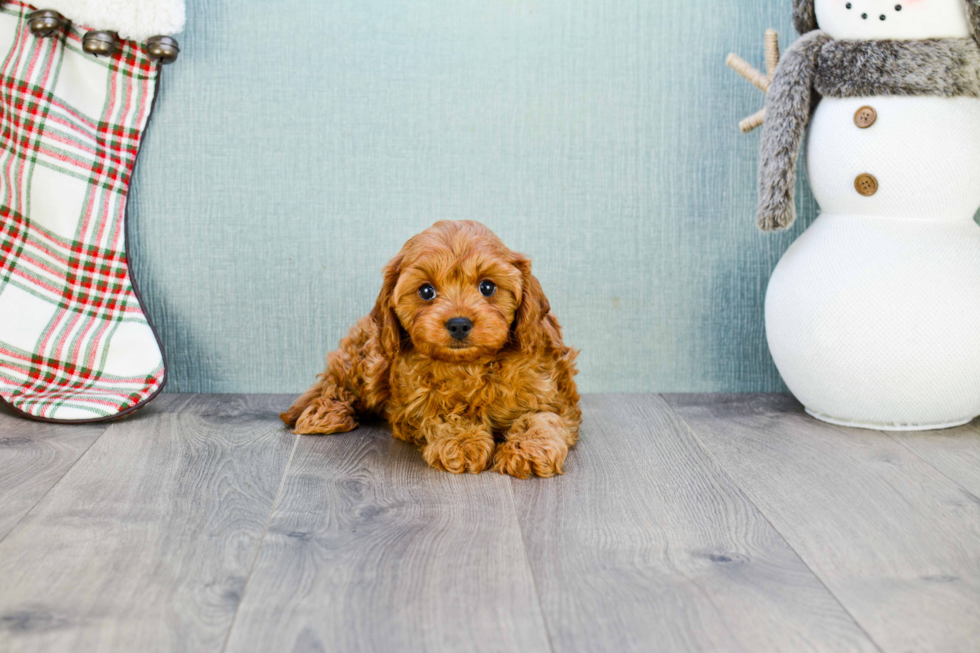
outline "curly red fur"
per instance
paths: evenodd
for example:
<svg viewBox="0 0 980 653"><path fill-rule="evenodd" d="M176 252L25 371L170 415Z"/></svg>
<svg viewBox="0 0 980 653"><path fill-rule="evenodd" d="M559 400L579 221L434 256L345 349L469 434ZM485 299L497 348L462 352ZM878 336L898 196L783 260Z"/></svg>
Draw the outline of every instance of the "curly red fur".
<svg viewBox="0 0 980 653"><path fill-rule="evenodd" d="M388 419L395 437L419 445L427 464L452 473L477 473L489 468L521 478L561 474L568 450L576 444L581 418L578 393L574 380L577 352L563 344L561 328L526 257L511 251L484 225L469 221L443 221L410 239L384 270L382 289L370 315L360 320L327 358L327 369L281 418L299 434L331 434L355 430L358 416L375 415ZM462 341L451 337L445 323L456 316L470 319L473 328ZM417 293L423 284L431 284L438 294L428 302ZM488 298L479 291L481 282L490 280L497 288Z"/></svg>

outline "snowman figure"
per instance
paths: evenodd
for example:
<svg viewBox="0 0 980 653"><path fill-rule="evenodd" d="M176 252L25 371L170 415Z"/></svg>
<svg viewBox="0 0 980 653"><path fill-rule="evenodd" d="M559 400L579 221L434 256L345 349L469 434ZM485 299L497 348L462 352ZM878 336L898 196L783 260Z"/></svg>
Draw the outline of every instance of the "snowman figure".
<svg viewBox="0 0 980 653"><path fill-rule="evenodd" d="M772 274L765 303L766 332L772 356L788 387L812 416L831 423L879 429L924 430L961 425L980 415L980 229L974 221L980 194L980 0L794 0L794 20L803 37L785 54L769 79L762 138L758 224L764 230L786 229L795 219L794 197L797 157L805 134L807 176L822 213L789 249Z"/></svg>

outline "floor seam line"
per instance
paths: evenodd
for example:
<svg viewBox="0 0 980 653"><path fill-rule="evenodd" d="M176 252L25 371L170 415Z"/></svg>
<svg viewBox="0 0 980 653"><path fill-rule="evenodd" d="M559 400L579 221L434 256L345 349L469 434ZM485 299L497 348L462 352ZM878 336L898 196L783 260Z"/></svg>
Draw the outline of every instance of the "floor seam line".
<svg viewBox="0 0 980 653"><path fill-rule="evenodd" d="M290 455L283 472L282 478L266 522L265 527L259 541L256 552L248 572L244 586L226 635L224 643L220 649L221 653L225 652L236 624L240 609L245 599L248 587L252 579L253 574L263 548L266 536L276 509L281 499L283 490L292 464L299 441L302 436L294 433L294 440Z"/></svg>
<svg viewBox="0 0 980 653"><path fill-rule="evenodd" d="M513 485L518 481L508 476L508 483L507 483L513 509L513 515L520 534L525 563L531 578L535 598L544 627L544 631L549 649L553 653L556 651L553 642L550 630L550 626L541 602L541 597L537 578L532 565L523 526L519 517L518 510L516 503L516 496Z"/></svg>
<svg viewBox="0 0 980 653"><path fill-rule="evenodd" d="M976 499L980 503L980 497L969 488L965 487L958 481L950 476L941 469L937 467L930 461L924 457L893 434L886 431L877 431L883 434L906 450L929 467L948 480L963 491Z"/></svg>
<svg viewBox="0 0 980 653"><path fill-rule="evenodd" d="M661 393L659 396L670 410L690 433L698 444L718 467L721 472L732 482L735 488L766 522L806 568L816 580L829 594L862 633L867 637L869 642L881 653L886 653L884 649L820 576L806 561L800 553L789 541L786 537L772 522L768 516L763 510L749 495L735 478L723 465L698 435L694 429Z"/></svg>
<svg viewBox="0 0 980 653"><path fill-rule="evenodd" d="M91 449L114 425L107 425L103 431L96 437L92 441L78 457L58 478L30 507L10 529L7 533L0 537L0 544L10 536L33 511L47 496L54 488L58 486L72 469L88 454Z"/></svg>

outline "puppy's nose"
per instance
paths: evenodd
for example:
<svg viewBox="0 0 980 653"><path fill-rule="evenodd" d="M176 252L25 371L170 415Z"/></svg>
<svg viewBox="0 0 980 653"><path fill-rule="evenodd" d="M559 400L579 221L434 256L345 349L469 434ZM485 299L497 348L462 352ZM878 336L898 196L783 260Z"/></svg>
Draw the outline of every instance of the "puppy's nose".
<svg viewBox="0 0 980 653"><path fill-rule="evenodd" d="M448 320L446 323L446 327L452 337L457 340L462 340L466 338L472 329L473 325L470 319L461 317L457 317Z"/></svg>

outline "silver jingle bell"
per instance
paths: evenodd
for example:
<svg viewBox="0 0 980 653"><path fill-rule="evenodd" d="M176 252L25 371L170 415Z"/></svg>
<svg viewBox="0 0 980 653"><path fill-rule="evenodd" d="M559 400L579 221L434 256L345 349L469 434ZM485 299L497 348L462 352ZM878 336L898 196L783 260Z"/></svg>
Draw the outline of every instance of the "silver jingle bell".
<svg viewBox="0 0 980 653"><path fill-rule="evenodd" d="M118 40L115 33L106 31L98 31L94 30L86 33L83 38L82 43L82 47L85 52L97 56L108 56L114 53L118 44Z"/></svg>
<svg viewBox="0 0 980 653"><path fill-rule="evenodd" d="M146 45L146 54L151 61L167 64L171 63L177 59L180 50L176 40L168 36L153 36L148 39Z"/></svg>
<svg viewBox="0 0 980 653"><path fill-rule="evenodd" d="M43 38L51 35L63 28L68 22L61 14L53 10L42 9L32 12L28 17L28 25L31 32L36 37Z"/></svg>

